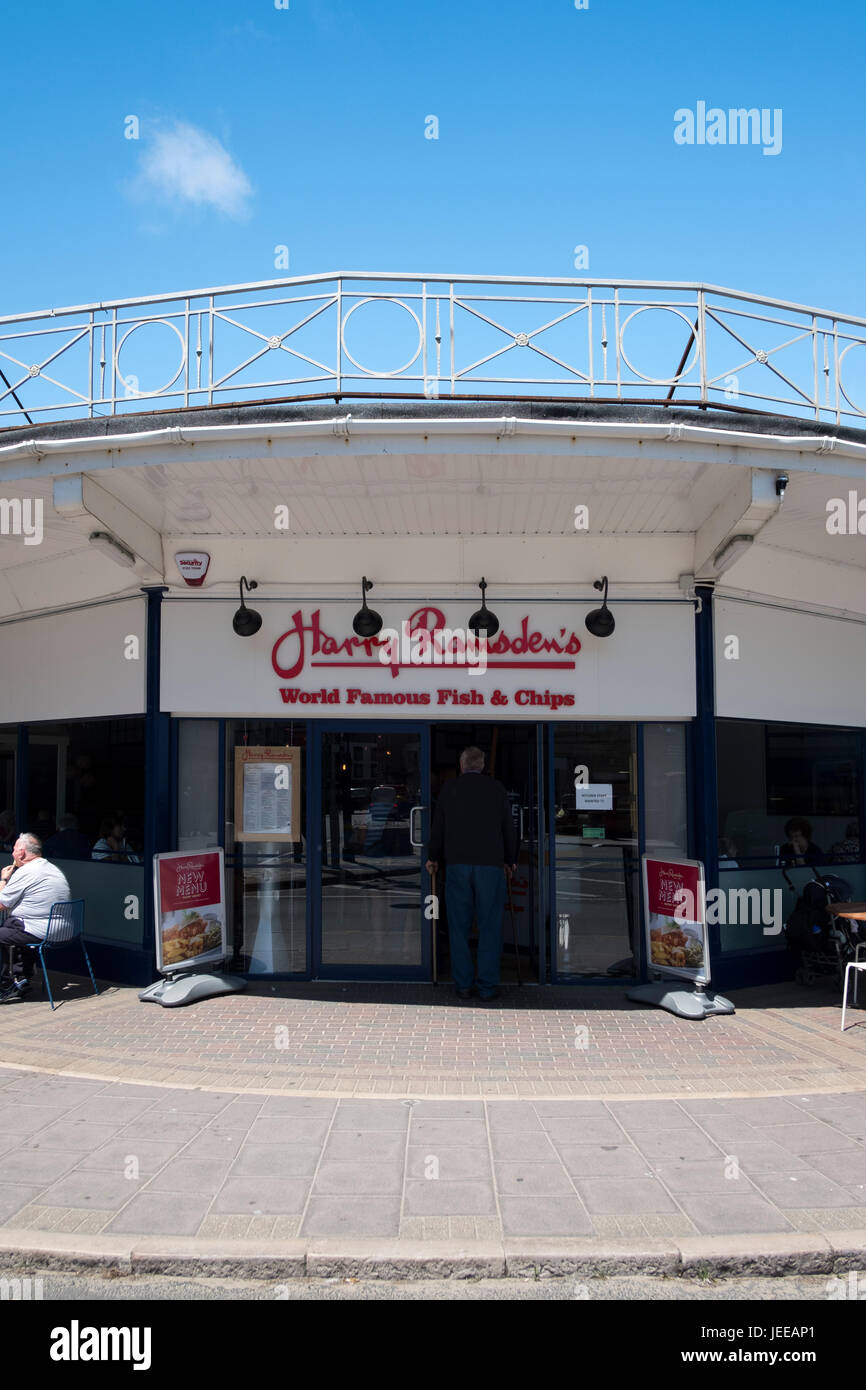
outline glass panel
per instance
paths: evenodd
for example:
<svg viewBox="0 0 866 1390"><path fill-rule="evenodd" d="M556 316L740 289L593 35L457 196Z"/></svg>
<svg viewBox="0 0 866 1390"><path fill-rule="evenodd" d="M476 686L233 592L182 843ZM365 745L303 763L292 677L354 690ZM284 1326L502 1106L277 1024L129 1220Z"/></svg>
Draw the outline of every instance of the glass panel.
<svg viewBox="0 0 866 1390"><path fill-rule="evenodd" d="M556 725L554 733L554 778L555 820L550 829L555 841L556 938L556 973L573 976L636 975L639 956L638 861L636 801L636 745L634 724L597 722ZM600 803L597 808L579 808L576 781L578 768L587 770L585 779Z"/></svg>
<svg viewBox="0 0 866 1390"><path fill-rule="evenodd" d="M683 857L688 857L687 785L686 772L686 727L682 724L646 723L643 729L644 753L644 787L646 852L674 852Z"/></svg>
<svg viewBox="0 0 866 1390"><path fill-rule="evenodd" d="M17 729L13 726L0 727L0 848L11 846L18 829L15 805L16 779L15 769L17 745Z"/></svg>
<svg viewBox="0 0 866 1390"><path fill-rule="evenodd" d="M537 962L537 938L535 926L535 906L538 815L535 758L536 724L461 724L449 723L431 729L432 816L440 790L448 780L459 775L459 755L467 746L478 746L485 754L485 771L505 785L519 838L517 870L511 881L511 905L507 897L503 913L501 975L502 983L516 983L518 976L515 942L520 954L522 980L538 976L532 965ZM450 979L450 969L446 899L444 891L440 891L440 915L438 927L438 973L440 979ZM475 947L477 929L473 928L472 943Z"/></svg>
<svg viewBox="0 0 866 1390"><path fill-rule="evenodd" d="M821 864L850 864L862 861L858 812L860 793L859 735L855 731L724 719L717 724L720 867L772 867L781 861L790 866Z"/></svg>
<svg viewBox="0 0 866 1390"><path fill-rule="evenodd" d="M322 966L365 965L410 968L422 965L421 849L410 844L410 810L421 802L420 737L418 733L380 732L325 733L322 742L323 799L322 804Z"/></svg>
<svg viewBox="0 0 866 1390"><path fill-rule="evenodd" d="M721 952L751 950L771 951L787 949L787 939L784 933L784 923L790 915L805 882L812 877L811 871L795 870L788 874L794 886L793 892L780 868L740 868L732 861L719 860L719 877L720 899L713 908L713 892L708 893L708 921L718 918Z"/></svg>
<svg viewBox="0 0 866 1390"><path fill-rule="evenodd" d="M86 940L93 939L131 947L142 945L144 924L142 918L144 895L144 869L130 864L58 859L54 861L68 879L72 899L83 898L85 902L84 933Z"/></svg>
<svg viewBox="0 0 866 1390"><path fill-rule="evenodd" d="M306 904L307 900L306 759L306 724L289 721L236 721L228 721L226 736L226 890L229 906L229 932L234 944L234 968L253 974L304 973L307 968ZM301 840L296 844L281 842L236 842L234 800L235 776L234 748L243 746L294 747L301 748Z"/></svg>
<svg viewBox="0 0 866 1390"><path fill-rule="evenodd" d="M31 725L28 734L28 786L26 823L18 827L41 836L46 857L53 859L90 859L95 852L99 858L128 864L138 862L143 843L144 794L144 720L140 717Z"/></svg>
<svg viewBox="0 0 866 1390"><path fill-rule="evenodd" d="M192 850L219 846L218 816L219 812L219 725L217 720L197 720L187 719L180 722L178 752L178 850Z"/></svg>

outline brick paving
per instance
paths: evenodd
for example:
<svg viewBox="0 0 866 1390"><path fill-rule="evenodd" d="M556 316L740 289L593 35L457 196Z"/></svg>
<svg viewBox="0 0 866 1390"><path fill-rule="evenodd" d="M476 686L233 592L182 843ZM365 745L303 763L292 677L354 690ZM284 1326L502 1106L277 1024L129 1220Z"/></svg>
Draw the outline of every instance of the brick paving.
<svg viewBox="0 0 866 1390"><path fill-rule="evenodd" d="M94 998L73 982L63 994L64 1004L52 1014L47 1004L33 998L0 1010L0 1062L89 1077L267 1093L334 1095L559 1097L672 1096L866 1090L866 1011L852 1010L846 1034L839 1033L839 1000L829 987L808 991L794 985L735 992L736 1016L693 1021L630 1003L621 988L507 988L494 1004L463 1003L446 987L363 985L258 985L245 992L173 1010L139 1002L135 989L111 988Z"/></svg>
<svg viewBox="0 0 866 1390"><path fill-rule="evenodd" d="M829 988L810 993L793 986L738 992L736 1016L694 1022L628 1003L620 989L507 989L496 1004L460 1003L448 990L409 986L261 985L244 993L173 1010L138 1002L136 990L113 988L96 997L69 981L56 1013L37 999L0 1009L0 1236L96 1239L147 1236L228 1241L389 1240L426 1243L595 1238L634 1241L721 1236L862 1238L866 1225L866 1011L852 1011L850 1031L840 1034L838 1000Z"/></svg>

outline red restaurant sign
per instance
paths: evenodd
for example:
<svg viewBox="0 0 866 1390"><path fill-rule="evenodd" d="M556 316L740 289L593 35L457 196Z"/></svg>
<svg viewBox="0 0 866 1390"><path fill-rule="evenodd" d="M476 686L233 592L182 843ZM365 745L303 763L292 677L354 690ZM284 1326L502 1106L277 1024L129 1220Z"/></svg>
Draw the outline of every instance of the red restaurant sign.
<svg viewBox="0 0 866 1390"><path fill-rule="evenodd" d="M362 638L353 635L339 638L327 633L321 625L320 610L316 609L307 625L301 610L294 612L292 626L277 639L272 650L272 664L277 675L286 680L292 680L305 673L307 666L321 669L383 667L378 652L384 644L380 637ZM562 626L556 636L547 636L538 630L530 630L528 616L523 616L517 633L510 636L503 630L487 643L487 669L575 670L574 656L581 650L581 641L574 632ZM428 634L449 633L442 611L428 606L416 610L408 620L408 631L411 636L422 631ZM464 650L460 632L456 630L450 642L444 642L445 665L460 664ZM401 668L412 663L388 662L393 677L397 677ZM450 650L452 663L446 659Z"/></svg>

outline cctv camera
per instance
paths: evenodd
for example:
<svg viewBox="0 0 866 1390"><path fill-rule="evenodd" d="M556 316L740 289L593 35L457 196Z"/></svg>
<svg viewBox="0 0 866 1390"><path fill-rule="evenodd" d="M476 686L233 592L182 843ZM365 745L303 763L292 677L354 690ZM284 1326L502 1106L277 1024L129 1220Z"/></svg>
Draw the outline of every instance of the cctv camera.
<svg viewBox="0 0 866 1390"><path fill-rule="evenodd" d="M783 500L788 483L788 476L784 474L781 474L776 477L775 484L776 495Z"/></svg>

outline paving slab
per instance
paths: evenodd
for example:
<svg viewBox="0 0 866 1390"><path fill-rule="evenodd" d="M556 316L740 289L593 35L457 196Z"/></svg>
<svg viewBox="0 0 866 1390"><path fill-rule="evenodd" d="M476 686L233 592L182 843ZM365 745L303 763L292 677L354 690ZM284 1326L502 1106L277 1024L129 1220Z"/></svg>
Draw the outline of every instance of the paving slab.
<svg viewBox="0 0 866 1390"><path fill-rule="evenodd" d="M213 1199L193 1193L166 1193L150 1191L135 1196L106 1227L107 1234L160 1235L195 1235Z"/></svg>
<svg viewBox="0 0 866 1390"><path fill-rule="evenodd" d="M424 1271L522 1268L613 1268L612 1261L657 1262L680 1275L703 1261L751 1260L751 1268L866 1268L866 1029L840 1036L835 998L781 989L745 992L736 1016L695 1024L631 1005L615 991L507 990L495 1008L460 1007L418 986L284 987L264 994L253 988L182 1011L144 1009L123 989L71 1001L53 1014L27 1006L0 1016L0 1154L8 1159L0 1186L0 1251L11 1248L10 1261L44 1247L48 1259L128 1260L134 1245L150 1269L307 1271L316 1268ZM273 1064L274 1018L289 1029L291 1056ZM576 1020L591 1026L594 1047L581 1053L571 1045Z"/></svg>
<svg viewBox="0 0 866 1390"><path fill-rule="evenodd" d="M718 1195L712 1194L684 1195L679 1198L679 1204L693 1222L697 1230L705 1235L789 1232L794 1230L793 1225L779 1209L759 1195Z"/></svg>
<svg viewBox="0 0 866 1390"><path fill-rule="evenodd" d="M465 1146L453 1147L438 1145L433 1153L429 1145L411 1145L407 1148L405 1170L406 1180L439 1180L447 1182L478 1179L489 1180L492 1175L491 1157L486 1149L475 1146Z"/></svg>
<svg viewBox="0 0 866 1390"><path fill-rule="evenodd" d="M786 1211L802 1208L814 1209L818 1208L851 1207L852 1195L846 1188L819 1173L801 1171L795 1174L777 1173L763 1173L755 1176L754 1183L758 1190L767 1197L781 1210Z"/></svg>
<svg viewBox="0 0 866 1390"><path fill-rule="evenodd" d="M561 1144L557 1146L560 1158L565 1168L573 1178L610 1177L647 1177L650 1172L650 1165L647 1159L627 1141L617 1145L573 1145Z"/></svg>
<svg viewBox="0 0 866 1390"><path fill-rule="evenodd" d="M316 1144L266 1145L250 1142L242 1144L233 1160L231 1168L232 1177L312 1177L321 1159L321 1146ZM185 1152L190 1153L194 1145L189 1145Z"/></svg>
<svg viewBox="0 0 866 1390"><path fill-rule="evenodd" d="M155 1176L148 1180L148 1191L192 1192L202 1194L215 1194L227 1179L231 1164L230 1157L206 1159L190 1159L180 1155L171 1159Z"/></svg>
<svg viewBox="0 0 866 1390"><path fill-rule="evenodd" d="M212 1210L216 1213L258 1215L302 1214L309 1193L310 1184L307 1178L290 1179L281 1177L261 1177L229 1177L222 1183L212 1205Z"/></svg>
<svg viewBox="0 0 866 1390"><path fill-rule="evenodd" d="M68 1174L42 1191L37 1202L43 1207L73 1208L117 1212L139 1192L142 1186L142 1180L130 1180L119 1174L111 1174L98 1170L80 1170Z"/></svg>
<svg viewBox="0 0 866 1390"><path fill-rule="evenodd" d="M310 1199L302 1226L302 1234L306 1236L340 1236L353 1240L359 1236L398 1236L400 1220L400 1198L389 1196L365 1195L361 1197L314 1197Z"/></svg>
<svg viewBox="0 0 866 1390"><path fill-rule="evenodd" d="M593 1235L593 1225L591 1217L583 1203L577 1195L571 1197L559 1195L555 1197L517 1197L503 1196L500 1200L504 1236L550 1236L555 1237Z"/></svg>
<svg viewBox="0 0 866 1390"><path fill-rule="evenodd" d="M316 1198L330 1194L339 1195L356 1195L360 1194L383 1195L402 1194L404 1180L404 1170L402 1162L393 1163L352 1161L329 1161L321 1162L316 1172L312 1190Z"/></svg>
<svg viewBox="0 0 866 1390"><path fill-rule="evenodd" d="M507 1162L495 1164L494 1169L497 1189L501 1194L519 1196L554 1194L562 1192L573 1194L575 1189L564 1166L551 1163Z"/></svg>

